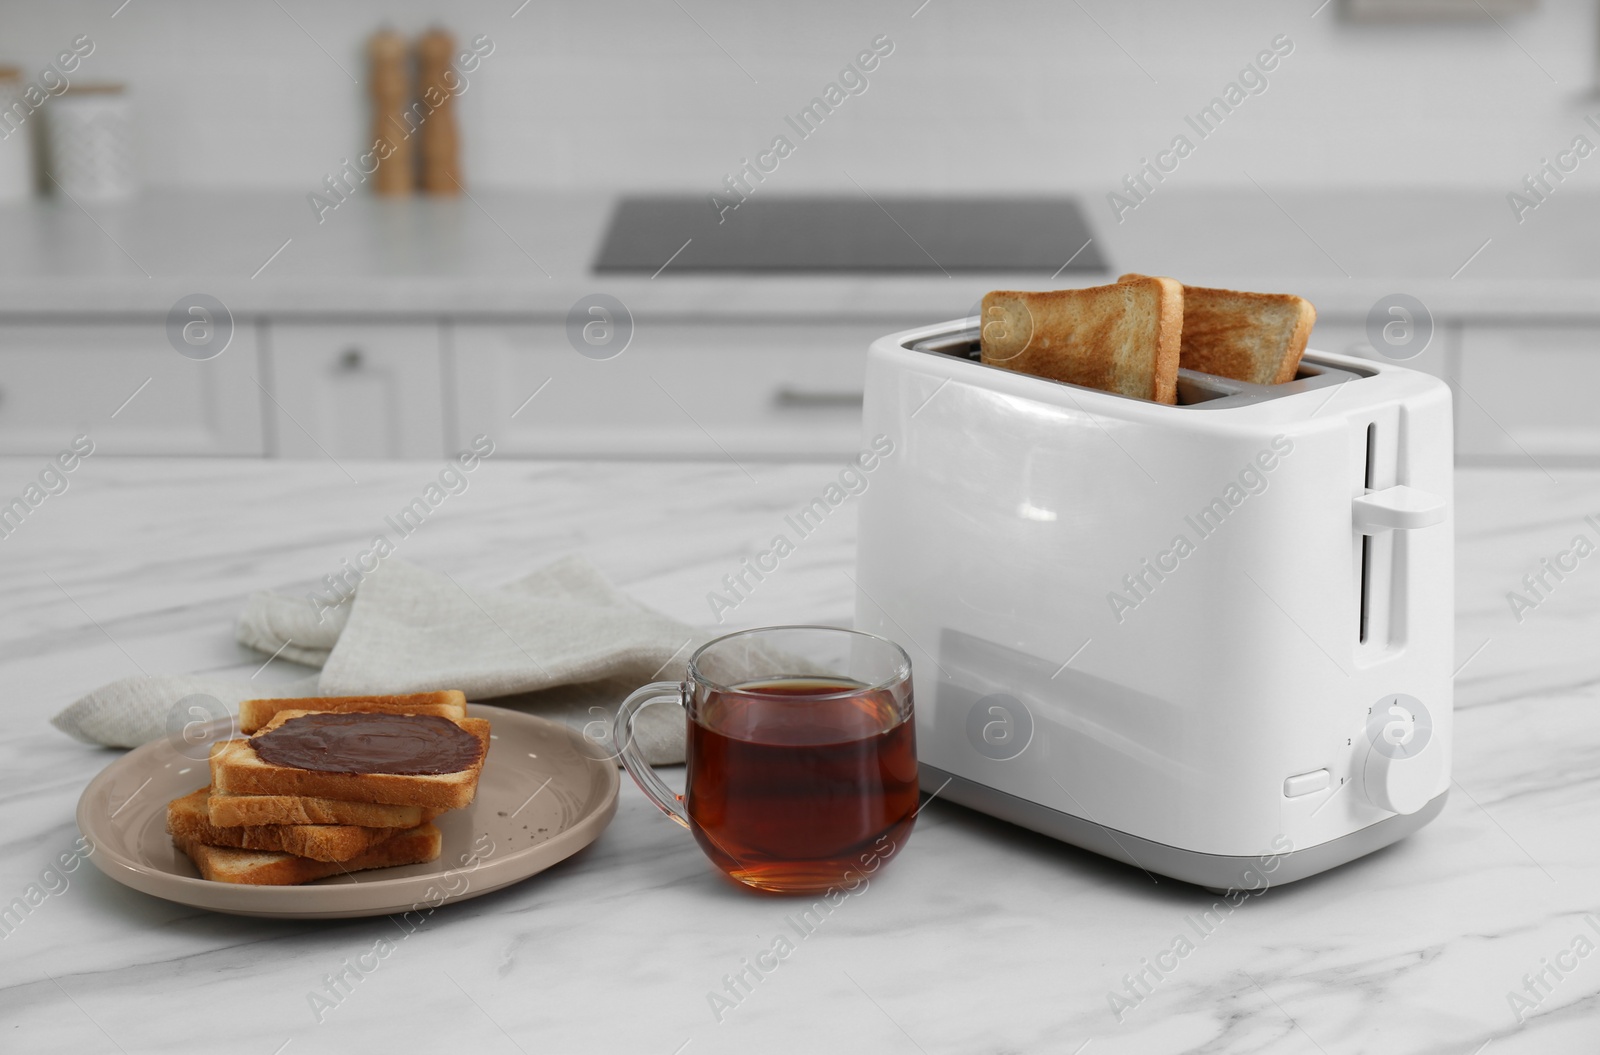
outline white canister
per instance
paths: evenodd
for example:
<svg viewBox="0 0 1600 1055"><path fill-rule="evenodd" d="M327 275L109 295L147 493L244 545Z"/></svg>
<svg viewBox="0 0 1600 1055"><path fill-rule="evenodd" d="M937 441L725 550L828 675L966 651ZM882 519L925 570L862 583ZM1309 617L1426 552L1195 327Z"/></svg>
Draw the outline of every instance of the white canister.
<svg viewBox="0 0 1600 1055"><path fill-rule="evenodd" d="M22 71L15 67L0 67L0 202L21 201L31 196L34 178L33 157L34 130L26 121L32 109L23 99L25 83Z"/></svg>
<svg viewBox="0 0 1600 1055"><path fill-rule="evenodd" d="M46 106L47 171L56 186L74 199L109 200L129 197L136 191L131 102L120 85L75 85Z"/></svg>

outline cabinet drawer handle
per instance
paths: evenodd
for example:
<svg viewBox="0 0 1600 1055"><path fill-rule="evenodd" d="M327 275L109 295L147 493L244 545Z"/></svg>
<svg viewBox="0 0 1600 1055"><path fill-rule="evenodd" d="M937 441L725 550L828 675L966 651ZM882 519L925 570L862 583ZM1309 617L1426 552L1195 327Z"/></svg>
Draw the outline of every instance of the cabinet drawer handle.
<svg viewBox="0 0 1600 1055"><path fill-rule="evenodd" d="M785 385L778 388L774 394L773 403L778 408L859 408L863 405L864 395L863 391L837 390L807 390Z"/></svg>
<svg viewBox="0 0 1600 1055"><path fill-rule="evenodd" d="M364 366L364 355L360 348L353 346L345 349L341 354L338 363L339 369L349 372L360 371Z"/></svg>

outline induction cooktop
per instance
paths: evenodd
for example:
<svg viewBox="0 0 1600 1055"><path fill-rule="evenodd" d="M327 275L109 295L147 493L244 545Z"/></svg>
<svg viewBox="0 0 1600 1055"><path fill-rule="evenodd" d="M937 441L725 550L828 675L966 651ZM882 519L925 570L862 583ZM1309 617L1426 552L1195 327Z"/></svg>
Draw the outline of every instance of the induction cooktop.
<svg viewBox="0 0 1600 1055"><path fill-rule="evenodd" d="M708 196L629 196L618 200L594 267L595 272L662 274L721 272L826 273L929 273L1045 271L1103 272L1110 269L1076 200L1068 197L749 197L736 208L717 209Z"/></svg>

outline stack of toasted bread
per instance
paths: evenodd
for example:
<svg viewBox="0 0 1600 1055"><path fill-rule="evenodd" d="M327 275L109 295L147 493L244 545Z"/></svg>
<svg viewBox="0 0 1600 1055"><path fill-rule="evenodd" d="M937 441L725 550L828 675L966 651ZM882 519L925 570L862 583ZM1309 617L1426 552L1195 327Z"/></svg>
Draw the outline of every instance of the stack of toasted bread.
<svg viewBox="0 0 1600 1055"><path fill-rule="evenodd" d="M1044 292L994 291L982 298L981 356L982 362L1051 379L1169 404L1177 403L1177 371L1182 368L1266 386L1294 380L1316 317L1312 304L1297 296L1185 286L1172 279L1126 273L1114 285Z"/></svg>
<svg viewBox="0 0 1600 1055"><path fill-rule="evenodd" d="M489 748L489 722L466 716L466 700L458 691L414 695L247 700L240 705L240 732L252 735L212 745L209 786L168 803L167 828L176 846L191 858L205 879L227 883L292 885L361 870L432 861L441 855L441 832L431 821L443 812L470 804Z"/></svg>

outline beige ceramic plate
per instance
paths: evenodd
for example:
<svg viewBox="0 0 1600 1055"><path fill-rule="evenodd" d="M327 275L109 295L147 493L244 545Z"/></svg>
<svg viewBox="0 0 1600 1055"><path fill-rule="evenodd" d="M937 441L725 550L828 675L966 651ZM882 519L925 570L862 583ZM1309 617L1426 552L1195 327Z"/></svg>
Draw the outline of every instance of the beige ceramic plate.
<svg viewBox="0 0 1600 1055"><path fill-rule="evenodd" d="M436 862L359 872L300 886L251 886L204 881L187 857L175 849L165 830L166 803L208 783L205 740L228 737L227 719L188 732L189 743L179 737L158 740L135 749L106 768L85 788L77 809L77 825L95 848L89 859L110 877L134 889L176 902L225 913L280 918L337 918L413 912L426 916L432 908L497 890L533 875L574 854L599 836L615 813L620 778L614 762L604 758L580 736L559 723L502 708L471 704L468 713L491 721L492 741L473 804L434 820L443 833L443 852Z"/></svg>

